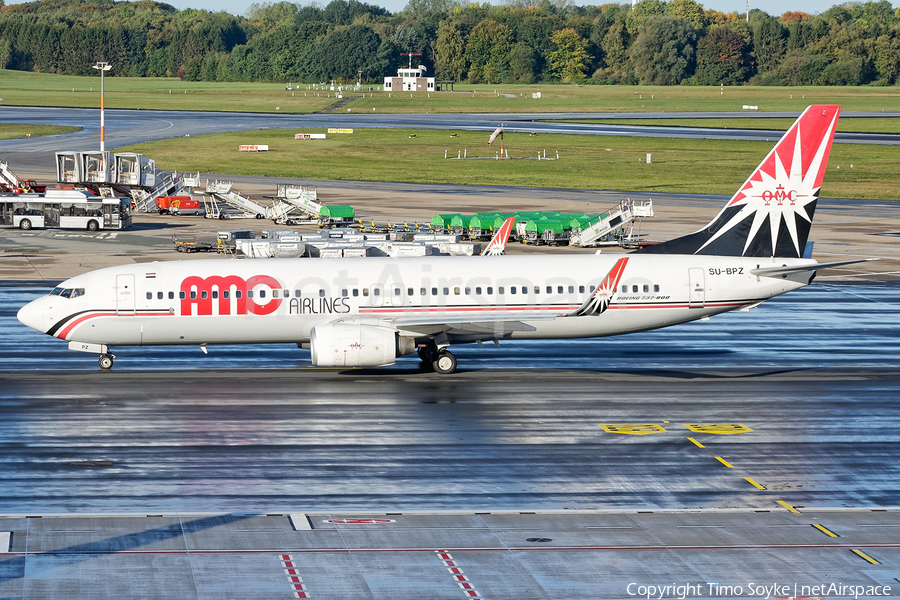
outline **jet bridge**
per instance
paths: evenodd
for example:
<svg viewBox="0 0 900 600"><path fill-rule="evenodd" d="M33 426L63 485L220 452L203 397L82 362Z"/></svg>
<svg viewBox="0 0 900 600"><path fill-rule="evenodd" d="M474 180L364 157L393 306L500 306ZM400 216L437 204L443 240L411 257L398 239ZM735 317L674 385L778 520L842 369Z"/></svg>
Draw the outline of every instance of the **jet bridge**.
<svg viewBox="0 0 900 600"><path fill-rule="evenodd" d="M56 153L57 182L84 186L101 196L112 197L126 195L131 197L137 210L148 212L155 210L155 201L157 197L177 194L182 188L182 183L177 173L171 173L157 169L153 160L141 154L135 153L112 153L105 151L88 151L78 152L67 151Z"/></svg>
<svg viewBox="0 0 900 600"><path fill-rule="evenodd" d="M632 223L636 218L653 217L652 199L637 205L630 199L626 199L589 224L579 232L570 234L570 244L585 247L596 246L604 238L618 229Z"/></svg>

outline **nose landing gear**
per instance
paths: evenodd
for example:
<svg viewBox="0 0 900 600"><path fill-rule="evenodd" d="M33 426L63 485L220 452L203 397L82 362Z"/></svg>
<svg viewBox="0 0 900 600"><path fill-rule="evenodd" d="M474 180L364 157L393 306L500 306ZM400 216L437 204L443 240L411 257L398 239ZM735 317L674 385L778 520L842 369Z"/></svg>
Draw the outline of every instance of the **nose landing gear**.
<svg viewBox="0 0 900 600"><path fill-rule="evenodd" d="M98 360L99 367L103 370L109 370L112 368L114 360L114 356L110 354L101 354Z"/></svg>

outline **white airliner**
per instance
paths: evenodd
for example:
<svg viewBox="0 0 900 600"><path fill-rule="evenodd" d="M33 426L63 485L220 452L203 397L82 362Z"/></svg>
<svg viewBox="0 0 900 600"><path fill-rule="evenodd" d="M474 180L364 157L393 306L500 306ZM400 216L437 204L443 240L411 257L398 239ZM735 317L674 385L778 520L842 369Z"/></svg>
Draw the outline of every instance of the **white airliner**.
<svg viewBox="0 0 900 600"><path fill-rule="evenodd" d="M817 269L860 261L819 263L803 255L841 107L820 105L807 108L720 213L701 231L624 255L542 255L445 257L234 260L221 259L154 263L106 268L71 278L18 311L18 319L27 326L69 342L69 349L100 354L100 368L111 369L113 346L200 345L248 343L291 343L310 350L314 366L363 367L389 365L398 357L415 352L438 373L453 373L458 363L448 349L451 344L504 340L583 338L624 334L664 327L738 309L753 307L772 297L810 284Z"/></svg>

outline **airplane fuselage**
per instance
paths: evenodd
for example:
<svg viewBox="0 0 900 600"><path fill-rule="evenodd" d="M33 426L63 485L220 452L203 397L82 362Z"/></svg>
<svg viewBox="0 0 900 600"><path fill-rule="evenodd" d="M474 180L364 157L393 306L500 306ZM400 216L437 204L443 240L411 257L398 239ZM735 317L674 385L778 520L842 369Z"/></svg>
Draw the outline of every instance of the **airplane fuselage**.
<svg viewBox="0 0 900 600"><path fill-rule="evenodd" d="M211 260L149 263L108 268L73 277L57 289L75 291L41 297L23 308L19 320L68 342L113 346L142 345L256 343L308 343L313 327L330 322L350 321L375 325L386 324L413 337L422 335L423 322L442 322L450 343L497 339L579 338L616 335L668 326L748 306L808 284L809 273L774 278L753 276L751 269L816 262L811 260L704 256L607 255L469 257L324 259ZM577 310L622 258L627 260L605 312L587 316L562 316ZM498 316L517 325L491 326ZM454 323L465 321L469 326L455 330ZM470 325L484 321L483 333Z"/></svg>

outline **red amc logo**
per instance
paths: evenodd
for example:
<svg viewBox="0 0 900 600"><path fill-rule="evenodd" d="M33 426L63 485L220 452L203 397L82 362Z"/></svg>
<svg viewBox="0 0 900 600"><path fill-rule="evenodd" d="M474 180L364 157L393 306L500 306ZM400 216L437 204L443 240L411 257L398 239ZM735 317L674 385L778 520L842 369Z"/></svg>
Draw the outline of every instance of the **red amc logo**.
<svg viewBox="0 0 900 600"><path fill-rule="evenodd" d="M269 287L268 294L272 294L272 290L280 290L282 286L279 281L269 275L258 275L245 280L238 276L231 275L227 276L211 276L206 278L192 276L182 280L181 289L183 296L181 302L181 315L192 315L192 305L196 305L198 316L213 315L213 302L218 302L218 315L245 315L249 313L259 315L267 315L272 313L281 305L282 299L273 297L264 303L257 302L257 298L251 297L255 287L261 285ZM260 296L266 292L261 290Z"/></svg>
<svg viewBox="0 0 900 600"><path fill-rule="evenodd" d="M792 190L786 192L781 184L779 185L774 192L768 190L762 193L761 197L764 201L766 206L769 206L772 200L775 200L779 206L783 205L785 200L789 201L791 205L795 205L796 199L796 191Z"/></svg>

